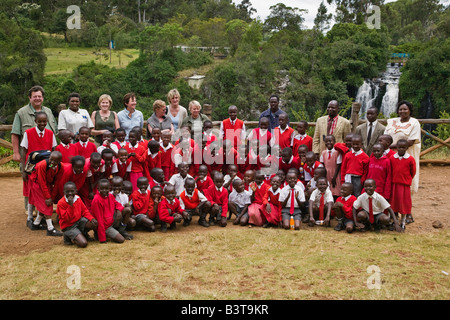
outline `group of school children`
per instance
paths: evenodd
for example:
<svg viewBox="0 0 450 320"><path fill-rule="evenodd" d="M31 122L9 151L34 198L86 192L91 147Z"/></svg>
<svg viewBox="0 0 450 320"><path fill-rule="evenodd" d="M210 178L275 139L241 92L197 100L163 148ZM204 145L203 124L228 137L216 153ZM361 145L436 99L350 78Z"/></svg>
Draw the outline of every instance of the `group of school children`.
<svg viewBox="0 0 450 320"><path fill-rule="evenodd" d="M127 134L121 127L113 133L103 134L103 144L98 146L89 140L90 130L85 127L80 128L76 143L68 130L58 132L59 142L58 146L52 131L45 128L48 119L44 112L36 113L36 127L27 130L21 145L25 149L27 157L35 150L54 150L48 158L37 163L31 174L23 173L23 193L29 200L27 226L32 230L47 229L47 236L63 236L64 243L85 247L90 239L104 243L109 239L118 243L133 239L132 230L157 231L156 224L162 232L175 229L178 222L188 227L194 215L199 215L198 224L204 227L216 225L225 227L230 220L234 225L272 227L299 230L303 221L310 226L329 226L333 217L338 221L334 230L341 231L390 229L401 232L405 229L404 216L411 213L411 198L409 188L415 172L414 159L406 153L407 141L398 141L396 153L389 149L393 138L382 135L370 156L364 153L360 135L348 134L345 143L336 143L332 134L324 138L326 149L319 156L312 152L312 138L306 134L308 123L300 120L295 130L289 126L288 114L280 114L278 127L270 131L268 118L262 118L258 128L253 129L246 138L242 133L243 121L237 118L236 106L230 108L230 117L222 122L220 134L214 135L212 121L206 121L199 139L194 138L189 126L181 127L181 137L173 142L171 133L154 129L150 140L142 139L142 128L134 128ZM60 231L55 228L51 220L55 203ZM88 233L94 230L94 239Z"/></svg>

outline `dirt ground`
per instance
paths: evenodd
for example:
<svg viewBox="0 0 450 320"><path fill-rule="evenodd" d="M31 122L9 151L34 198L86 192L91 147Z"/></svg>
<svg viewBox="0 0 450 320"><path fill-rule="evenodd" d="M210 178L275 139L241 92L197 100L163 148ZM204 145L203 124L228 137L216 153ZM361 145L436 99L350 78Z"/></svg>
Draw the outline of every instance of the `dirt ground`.
<svg viewBox="0 0 450 320"><path fill-rule="evenodd" d="M26 217L22 193L22 185L20 177L0 176L0 192L2 203L0 206L0 242L2 245L0 248L0 256L17 255L25 255L33 251L39 251L50 250L53 246L62 245L62 237L51 237L45 236L45 231L31 231L26 226ZM413 196L413 215L415 219L414 223L407 225L406 233L415 234L435 232L437 230L431 225L436 221L440 221L445 229L450 226L450 186L449 182L450 176L450 166L422 166L420 173L420 185L419 193ZM190 232L194 230L199 230L203 228L194 223L190 227L185 229L181 228L184 232ZM227 228L234 228L233 224L229 223ZM54 215L54 224L56 220L56 216ZM194 222L198 218L194 217ZM334 232L331 228L329 232Z"/></svg>

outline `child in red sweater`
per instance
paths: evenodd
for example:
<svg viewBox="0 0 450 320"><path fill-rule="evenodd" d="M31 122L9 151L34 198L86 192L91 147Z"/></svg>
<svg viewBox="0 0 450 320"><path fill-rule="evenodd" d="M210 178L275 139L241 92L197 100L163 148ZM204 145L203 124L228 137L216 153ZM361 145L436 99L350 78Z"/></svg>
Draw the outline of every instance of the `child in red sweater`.
<svg viewBox="0 0 450 320"><path fill-rule="evenodd" d="M393 155L390 159L392 170L395 174L392 175L392 182L391 205L393 212L401 214L401 220L400 224L403 229L405 228L405 224L413 222L412 213L411 214L412 206L411 192L410 188L414 177L416 173L416 166L415 159L410 154L406 152L409 146L408 141L404 139L397 140L397 153ZM406 221L407 217L410 221Z"/></svg>
<svg viewBox="0 0 450 320"><path fill-rule="evenodd" d="M160 148L160 144L158 141L154 140L150 140L147 146L148 146L147 150L148 150L145 155L144 170L144 176L148 179L150 179L150 173L153 168L160 168L162 167L161 156Z"/></svg>
<svg viewBox="0 0 450 320"><path fill-rule="evenodd" d="M44 112L37 112L35 115L35 119L36 127L31 128L25 131L23 138L21 142L21 146L24 151L25 157L21 157L22 164L22 168L25 168L28 158L31 152L42 150L46 150L50 151L55 150L56 144L56 140L54 135L52 131L46 128L48 120L47 114ZM29 197L30 190L29 175L22 169L23 189L23 195L25 198ZM33 220L33 215L34 207L28 203L27 209L28 211L28 220Z"/></svg>
<svg viewBox="0 0 450 320"><path fill-rule="evenodd" d="M119 127L119 128L116 129L114 134L115 138L115 140L112 144L116 145L118 150L119 150L125 146L126 144L126 139L125 141L126 136L126 132L124 128Z"/></svg>
<svg viewBox="0 0 450 320"><path fill-rule="evenodd" d="M168 131L164 131L161 135L160 151L161 153L161 168L163 169L166 179L169 180L172 176L172 175L176 173L176 170L172 153L173 153L174 147L171 143L172 134Z"/></svg>
<svg viewBox="0 0 450 320"><path fill-rule="evenodd" d="M85 157L86 159L90 157L92 153L97 152L97 148L95 144L95 143L89 141L90 131L91 130L87 127L80 127L79 132L79 141L76 145L75 143L76 149L76 154Z"/></svg>
<svg viewBox="0 0 450 320"><path fill-rule="evenodd" d="M31 219L27 219L27 226L32 230L40 230L40 224L44 215L47 226L47 236L63 236L60 231L53 227L52 219L53 211L53 206L57 191L55 187L60 184L59 180L62 179L63 171L61 164L62 153L54 150L50 155L49 159L43 160L36 164L35 168L29 178L29 186L30 190L29 195L29 204L35 206L38 212L38 214L33 223Z"/></svg>
<svg viewBox="0 0 450 320"><path fill-rule="evenodd" d="M298 150L301 145L305 145L308 147L308 151L312 151L313 138L306 134L306 130L308 129L308 122L303 120L298 122L297 126L297 130L298 134L293 137L292 141L293 153L294 157L298 157L299 155Z"/></svg>
<svg viewBox="0 0 450 320"><path fill-rule="evenodd" d="M362 139L360 135L354 134L352 138L352 147L351 151L347 152L343 158L341 169L341 184L345 182L349 182L353 184L353 193L357 198L361 193L362 188L367 175L367 170L368 166L369 158L362 149Z"/></svg>
<svg viewBox="0 0 450 320"><path fill-rule="evenodd" d="M76 144L72 144L72 135L71 131L65 129L58 132L58 136L60 140L60 144L55 147L55 150L61 152L62 156L62 163L70 163L72 157L76 155Z"/></svg>
<svg viewBox="0 0 450 320"><path fill-rule="evenodd" d="M288 147L282 150L280 159L279 160L279 170L283 170L286 175L290 168L299 168L300 164L299 162L299 158L293 156L292 149Z"/></svg>
<svg viewBox="0 0 450 320"><path fill-rule="evenodd" d="M187 213L184 219L183 226L188 226L190 223L194 214L199 216L198 224L204 227L209 227L209 225L206 221L205 217L209 212L211 208L211 204L204 195L196 187L196 183L193 178L189 178L185 180L185 190L183 190L179 197L181 207Z"/></svg>
<svg viewBox="0 0 450 320"><path fill-rule="evenodd" d="M59 224L64 237L64 243L69 245L74 244L81 248L85 248L88 244L88 239L90 239L87 233L91 230L96 230L98 224L95 218L90 213L80 198L76 194L77 190L74 182L70 181L64 184L64 196L58 202L56 212L59 218Z"/></svg>
<svg viewBox="0 0 450 320"><path fill-rule="evenodd" d="M214 185L210 186L205 192L205 195L209 202L211 203L212 207L210 212L209 223L211 226L217 223L222 227L226 227L227 223L228 205L228 192L223 186L224 182L224 178L223 173L217 172L213 178Z"/></svg>
<svg viewBox="0 0 450 320"><path fill-rule="evenodd" d="M372 155L369 159L367 176L366 179L374 179L376 182L376 192L385 198L388 202L391 197L391 182L392 178L391 169L391 163L390 159L383 155L384 150L382 145L376 142L372 149Z"/></svg>
<svg viewBox="0 0 450 320"><path fill-rule="evenodd" d="M171 185L167 185L164 190L164 194L165 198L161 200L158 206L158 215L161 222L161 232L167 232L167 223L171 224L170 225L170 229L176 229L176 223L182 222L183 218L187 218L187 214L180 205L180 201L176 198L176 194L175 187Z"/></svg>
<svg viewBox="0 0 450 320"><path fill-rule="evenodd" d="M87 175L89 168L89 163L87 163L84 157L76 155L71 159L71 163L67 163L63 164L63 177L59 182L57 186L57 195L56 200L59 201L64 195L64 191L63 193L65 183L70 181L75 183L76 188L77 192L82 189L85 184Z"/></svg>
<svg viewBox="0 0 450 320"><path fill-rule="evenodd" d="M314 176L314 173L315 169L319 167L323 167L323 166L320 162L316 160L316 156L314 152L310 151L306 153L305 160L305 164L303 165L304 175L304 181L306 185Z"/></svg>
<svg viewBox="0 0 450 320"><path fill-rule="evenodd" d="M138 144L137 137L138 136L136 132L132 130L129 134L128 138L128 142L125 147L129 155L132 164L131 171L129 175L129 179L133 186L133 191L137 191L137 178L144 176L144 168L146 148Z"/></svg>
<svg viewBox="0 0 450 320"><path fill-rule="evenodd" d="M257 171L255 175L255 180L250 186L250 191L252 194L252 204L248 208L249 220L249 224L260 226L264 224L265 220L264 216L261 211L264 201L264 197L270 186L264 183L264 175L262 171Z"/></svg>
<svg viewBox="0 0 450 320"><path fill-rule="evenodd" d="M279 149L282 150L286 148L292 148L292 143L294 136L294 129L288 126L289 120L289 116L285 113L279 115L279 126L274 128L270 145L272 146L279 145Z"/></svg>
<svg viewBox="0 0 450 320"><path fill-rule="evenodd" d="M91 205L91 213L97 221L98 225L96 235L100 243L106 243L107 237L118 243L123 243L125 239L118 230L122 216L122 210L130 210L121 205L110 192L111 187L110 182L106 179L101 179L98 183L98 193L95 195Z"/></svg>
<svg viewBox="0 0 450 320"><path fill-rule="evenodd" d="M128 180L132 167L132 160L129 156L127 150L124 148L120 148L118 152L118 156L114 161L112 168L112 174L116 176L120 176L123 180Z"/></svg>
<svg viewBox="0 0 450 320"><path fill-rule="evenodd" d="M281 203L279 202L281 179L277 174L271 178L271 185L264 196L263 203L261 210L267 222L262 226L265 228L272 226L279 226L281 222Z"/></svg>
<svg viewBox="0 0 450 320"><path fill-rule="evenodd" d="M357 198L352 194L353 190L353 185L350 183L345 183L341 185L341 195L336 200L333 206L333 210L335 214L336 218L338 222L334 229L334 230L339 231L345 229L347 233L352 233L354 229L353 212L353 204Z"/></svg>
<svg viewBox="0 0 450 320"><path fill-rule="evenodd" d="M206 189L213 185L214 185L214 183L212 179L209 175L208 168L205 164L199 166L198 175L195 179L197 189L204 194L205 194Z"/></svg>
<svg viewBox="0 0 450 320"><path fill-rule="evenodd" d="M154 208L150 207L151 191L149 188L149 183L147 177L140 177L137 181L137 185L138 189L131 194L130 198L130 202L132 206L133 210L133 218L136 222L136 226L141 227L151 232L155 232L155 226L153 221L150 217L152 214L152 212L148 212Z"/></svg>
<svg viewBox="0 0 450 320"><path fill-rule="evenodd" d="M223 154L223 150L220 146L218 140L211 142L211 144L203 149L202 152L203 155L202 160L202 164L207 166L208 171L208 175L211 176L211 172L214 171L222 171L223 166L224 162Z"/></svg>
<svg viewBox="0 0 450 320"><path fill-rule="evenodd" d="M386 135L381 135L378 139L378 143L382 144L384 151L383 150L383 155L387 157L388 159L396 153L394 150L390 149L390 147L393 143L393 139L391 135L385 134Z"/></svg>
<svg viewBox="0 0 450 320"><path fill-rule="evenodd" d="M231 105L228 109L229 118L222 121L220 129L220 137L219 135L220 140L230 140L234 148L238 149L241 144L245 141L245 130L246 132L244 121L237 118L238 109L235 105Z"/></svg>

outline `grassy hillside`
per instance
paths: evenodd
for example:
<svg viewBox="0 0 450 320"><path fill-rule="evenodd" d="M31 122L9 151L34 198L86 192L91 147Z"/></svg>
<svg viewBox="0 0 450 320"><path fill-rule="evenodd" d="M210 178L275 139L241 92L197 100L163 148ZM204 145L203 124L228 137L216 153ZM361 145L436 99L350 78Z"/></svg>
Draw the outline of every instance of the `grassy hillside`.
<svg viewBox="0 0 450 320"><path fill-rule="evenodd" d="M45 75L51 75L71 72L76 66L92 61L95 61L96 63L105 64L112 67L123 68L127 66L128 64L139 56L139 50L135 49L112 50L111 61L109 56L110 52L107 48L100 51L97 51L92 48L68 48L45 48L44 51L47 57L47 60L45 68Z"/></svg>

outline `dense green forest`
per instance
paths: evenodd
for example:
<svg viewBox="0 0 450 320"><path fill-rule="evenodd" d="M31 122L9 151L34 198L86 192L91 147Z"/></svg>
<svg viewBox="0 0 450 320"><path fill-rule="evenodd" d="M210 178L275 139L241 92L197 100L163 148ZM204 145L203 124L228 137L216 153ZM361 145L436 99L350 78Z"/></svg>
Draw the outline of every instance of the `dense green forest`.
<svg viewBox="0 0 450 320"><path fill-rule="evenodd" d="M324 112L327 102L333 98L345 106L351 102L364 79L376 77L384 70L392 52L408 52L411 56L404 68L400 83L400 98L410 100L418 107L427 99L433 103L432 117L439 117L450 101L450 39L450 9L436 0L401 0L385 4L383 0L372 1L326 0L339 8L335 13L328 12L324 2L318 9L313 28L308 29L303 26L305 10L280 4L274 5L265 21L251 18L256 12L249 0L244 0L236 4L229 0L97 0L50 0L32 1L4 0L0 9L0 122L11 123L16 110L27 102L26 91L34 84L43 85L46 91L45 104L54 109L73 91L81 93L83 107L91 111L95 110L98 97L104 93L110 94L114 100L113 109L120 110L123 94L132 91L138 95L138 108L147 116L151 116L153 100L158 99L166 100L166 93L175 86L181 93L181 104L185 106L193 99L213 105L213 120L224 119L228 105L235 104L240 108L240 117L249 120L257 119L259 112L267 108L268 96L278 93L285 109L293 118L313 121ZM99 64L93 62L81 65L72 72L61 75L44 76L45 47L89 47L95 50L107 48L110 39L114 40L116 50L127 48L139 48L140 56L123 69L110 68L107 63ZM207 65L212 65L200 90L191 89L183 78L178 75L181 70L198 68ZM68 30L66 22L70 15L67 10L68 5L78 5L81 10L81 29ZM380 28L369 28L367 24L367 8L374 4L380 7ZM209 52L202 51L196 47L217 47L216 54L228 54L223 63L213 64L215 57ZM191 46L190 52L183 52L178 45ZM420 116L420 108L416 108L416 116ZM337 22L330 27L332 17Z"/></svg>

